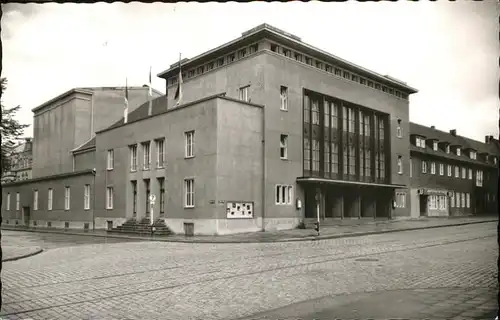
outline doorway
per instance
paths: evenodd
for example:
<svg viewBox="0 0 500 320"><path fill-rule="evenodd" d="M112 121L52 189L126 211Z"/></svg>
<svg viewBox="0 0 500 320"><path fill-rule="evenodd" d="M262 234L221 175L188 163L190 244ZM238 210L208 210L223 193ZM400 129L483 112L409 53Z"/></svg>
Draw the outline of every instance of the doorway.
<svg viewBox="0 0 500 320"><path fill-rule="evenodd" d="M420 210L420 216L427 216L428 200L428 196L426 195L421 195L419 200Z"/></svg>
<svg viewBox="0 0 500 320"><path fill-rule="evenodd" d="M23 220L25 225L28 226L29 226L30 222L30 207L28 206L22 208L23 214Z"/></svg>

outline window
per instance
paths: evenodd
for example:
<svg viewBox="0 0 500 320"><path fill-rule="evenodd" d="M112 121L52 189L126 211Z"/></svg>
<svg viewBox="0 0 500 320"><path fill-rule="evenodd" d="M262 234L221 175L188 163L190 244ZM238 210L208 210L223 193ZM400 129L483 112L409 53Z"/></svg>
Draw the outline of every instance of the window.
<svg viewBox="0 0 500 320"><path fill-rule="evenodd" d="M18 193L20 192L16 193L16 210L20 210L20 193Z"/></svg>
<svg viewBox="0 0 500 320"><path fill-rule="evenodd" d="M355 82L358 82L358 76L353 74L351 76L351 80Z"/></svg>
<svg viewBox="0 0 500 320"><path fill-rule="evenodd" d="M47 208L49 211L52 210L53 206L53 190L54 189L50 188L48 190L48 197Z"/></svg>
<svg viewBox="0 0 500 320"><path fill-rule="evenodd" d="M460 174L459 170L459 166L455 166L455 178L459 178Z"/></svg>
<svg viewBox="0 0 500 320"><path fill-rule="evenodd" d="M450 199L450 207L453 207L451 208L455 207L455 192L451 192Z"/></svg>
<svg viewBox="0 0 500 320"><path fill-rule="evenodd" d="M151 206L150 197L151 193L150 188L150 180L148 179L144 179L144 184L146 192L146 209L145 207L146 216L149 217L150 215L150 204Z"/></svg>
<svg viewBox="0 0 500 320"><path fill-rule="evenodd" d="M360 84L366 85L366 79L364 78L360 78Z"/></svg>
<svg viewBox="0 0 500 320"><path fill-rule="evenodd" d="M402 156L398 156L397 163L398 170L398 174L402 174L403 172L403 165Z"/></svg>
<svg viewBox="0 0 500 320"><path fill-rule="evenodd" d="M396 133L398 138L402 138L403 137L401 125L401 119L399 119L397 120L397 124Z"/></svg>
<svg viewBox="0 0 500 320"><path fill-rule="evenodd" d="M439 173L442 177L444 174L444 164L440 163L439 166Z"/></svg>
<svg viewBox="0 0 500 320"><path fill-rule="evenodd" d="M295 53L294 56L295 60L299 62L300 62L304 61L302 59L302 55L298 53Z"/></svg>
<svg viewBox="0 0 500 320"><path fill-rule="evenodd" d="M185 133L185 157L188 158L194 157L194 135L195 131L190 131Z"/></svg>
<svg viewBox="0 0 500 320"><path fill-rule="evenodd" d="M438 143L435 141L433 141L433 149L434 151L438 151Z"/></svg>
<svg viewBox="0 0 500 320"><path fill-rule="evenodd" d="M380 90L381 90L381 85L377 83L375 85L375 89Z"/></svg>
<svg viewBox="0 0 500 320"><path fill-rule="evenodd" d="M459 156L461 155L461 150L458 146L456 149L456 155Z"/></svg>
<svg viewBox="0 0 500 320"><path fill-rule="evenodd" d="M347 79L350 79L350 73L346 71L343 72L343 77Z"/></svg>
<svg viewBox="0 0 500 320"><path fill-rule="evenodd" d="M284 111L288 110L288 88L284 86L281 86L280 89L280 102L281 102L280 106L280 110L284 110Z"/></svg>
<svg viewBox="0 0 500 320"><path fill-rule="evenodd" d="M70 208L70 187L65 187L65 210L69 210Z"/></svg>
<svg viewBox="0 0 500 320"><path fill-rule="evenodd" d="M421 163L422 165L422 173L427 173L427 162L424 160L423 159Z"/></svg>
<svg viewBox="0 0 500 320"><path fill-rule="evenodd" d="M34 190L33 199L33 210L38 210L38 190Z"/></svg>
<svg viewBox="0 0 500 320"><path fill-rule="evenodd" d="M164 151L165 140L163 139L158 139L160 140L156 140L156 164L157 168L163 168L164 166L164 160L165 156Z"/></svg>
<svg viewBox="0 0 500 320"><path fill-rule="evenodd" d="M374 86L374 82L370 80L367 81L367 86L373 88Z"/></svg>
<svg viewBox="0 0 500 320"><path fill-rule="evenodd" d="M280 158L283 159L287 159L287 149L288 135L282 134L280 136Z"/></svg>
<svg viewBox="0 0 500 320"><path fill-rule="evenodd" d="M430 195L429 198L429 209L437 209L437 196L435 195Z"/></svg>
<svg viewBox="0 0 500 320"><path fill-rule="evenodd" d="M409 169L410 179L412 176L413 166L412 159L411 157L410 160L409 167L410 171Z"/></svg>
<svg viewBox="0 0 500 320"><path fill-rule="evenodd" d="M385 86L382 86L382 90L383 92L387 92L388 90L389 89Z"/></svg>
<svg viewBox="0 0 500 320"><path fill-rule="evenodd" d="M232 53L228 55L227 58L227 62L230 63L234 61L235 61L236 55L235 57L235 53Z"/></svg>
<svg viewBox="0 0 500 320"><path fill-rule="evenodd" d="M452 167L451 165L447 165L447 176L450 177L452 176Z"/></svg>
<svg viewBox="0 0 500 320"><path fill-rule="evenodd" d="M461 193L461 207L464 208L466 207L465 198L465 193Z"/></svg>
<svg viewBox="0 0 500 320"><path fill-rule="evenodd" d="M328 73L333 73L333 68L332 66L327 64L326 66L325 64L325 71L330 72Z"/></svg>
<svg viewBox="0 0 500 320"><path fill-rule="evenodd" d="M425 148L426 147L425 143L425 139L424 139L420 137L416 137L416 146L421 148Z"/></svg>
<svg viewBox="0 0 500 320"><path fill-rule="evenodd" d="M467 173L466 168L462 167L461 169L462 173L462 179L466 179L467 177Z"/></svg>
<svg viewBox="0 0 500 320"><path fill-rule="evenodd" d="M204 66L201 66L197 68L197 74L203 74L204 70Z"/></svg>
<svg viewBox="0 0 500 320"><path fill-rule="evenodd" d="M306 56L305 59L306 64L311 65L311 67L313 63L312 62L312 58Z"/></svg>
<svg viewBox="0 0 500 320"><path fill-rule="evenodd" d="M431 174L436 174L436 166L435 162L431 162Z"/></svg>
<svg viewBox="0 0 500 320"><path fill-rule="evenodd" d="M276 201L276 205L288 205L292 204L293 194L292 195L293 187L290 185L276 185L276 190L275 188L276 194L276 198L275 196Z"/></svg>
<svg viewBox="0 0 500 320"><path fill-rule="evenodd" d="M258 44L254 44L249 47L250 54L254 53L258 51Z"/></svg>
<svg viewBox="0 0 500 320"><path fill-rule="evenodd" d="M133 198L132 200L133 208L133 212L134 216L136 215L137 211L137 181L133 180L135 181L131 181L132 187L132 194Z"/></svg>
<svg viewBox="0 0 500 320"><path fill-rule="evenodd" d="M471 180L473 179L473 174L472 169L468 169L468 179Z"/></svg>
<svg viewBox="0 0 500 320"><path fill-rule="evenodd" d="M7 193L6 206L6 210L10 210L10 203L11 197L10 193Z"/></svg>
<svg viewBox="0 0 500 320"><path fill-rule="evenodd" d="M477 153L474 151L470 151L470 158L474 160L478 159L477 158Z"/></svg>
<svg viewBox="0 0 500 320"><path fill-rule="evenodd" d="M400 192L396 192L396 208L405 208L406 197L406 193Z"/></svg>
<svg viewBox="0 0 500 320"><path fill-rule="evenodd" d="M159 206L159 210L160 214L164 214L165 206L165 182L164 184L165 179L163 178L157 178L160 192Z"/></svg>
<svg viewBox="0 0 500 320"><path fill-rule="evenodd" d="M247 53L246 48L244 48L238 51L238 58L240 59L246 56Z"/></svg>
<svg viewBox="0 0 500 320"><path fill-rule="evenodd" d="M188 179L184 180L184 207L186 208L190 208L194 207L195 203L195 194L194 183L194 179Z"/></svg>
<svg viewBox="0 0 500 320"><path fill-rule="evenodd" d="M131 155L130 164L130 170L133 171L137 171L137 145L133 145L129 147L130 151L130 157Z"/></svg>
<svg viewBox="0 0 500 320"><path fill-rule="evenodd" d="M150 169L151 161L151 152L150 143L149 141L147 142L142 143L143 155L143 170L148 170Z"/></svg>
<svg viewBox="0 0 500 320"><path fill-rule="evenodd" d="M322 62L318 61L316 61L316 68L322 69Z"/></svg>
<svg viewBox="0 0 500 320"><path fill-rule="evenodd" d="M470 208L470 193L466 193L466 207L469 208Z"/></svg>
<svg viewBox="0 0 500 320"><path fill-rule="evenodd" d="M107 170L112 170L114 166L114 150L111 149L107 151Z"/></svg>
<svg viewBox="0 0 500 320"><path fill-rule="evenodd" d="M90 185L88 184L87 183L84 187L84 210L89 210L90 208Z"/></svg>
<svg viewBox="0 0 500 320"><path fill-rule="evenodd" d="M243 101L248 102L249 100L249 86L246 86L239 89L239 99Z"/></svg>
<svg viewBox="0 0 500 320"><path fill-rule="evenodd" d="M276 52L278 51L278 48L276 44L271 44L271 51Z"/></svg>
<svg viewBox="0 0 500 320"><path fill-rule="evenodd" d="M219 58L216 63L218 68L219 67L220 67L224 65L224 58Z"/></svg>
<svg viewBox="0 0 500 320"><path fill-rule="evenodd" d="M457 208L460 208L460 193L456 192L458 193L455 193L455 204Z"/></svg>
<svg viewBox="0 0 500 320"><path fill-rule="evenodd" d="M206 69L207 67L207 71L214 69L215 63L213 62L209 62L211 63L208 63Z"/></svg>
<svg viewBox="0 0 500 320"><path fill-rule="evenodd" d="M476 175L476 186L483 186L483 171L481 170L477 170Z"/></svg>
<svg viewBox="0 0 500 320"><path fill-rule="evenodd" d="M450 154L450 145L446 145L445 150L446 153L449 154Z"/></svg>
<svg viewBox="0 0 500 320"><path fill-rule="evenodd" d="M335 68L335 75L340 76L342 75L342 70L338 68Z"/></svg>
<svg viewBox="0 0 500 320"><path fill-rule="evenodd" d="M106 190L106 208L109 209L113 209L113 187L107 187Z"/></svg>

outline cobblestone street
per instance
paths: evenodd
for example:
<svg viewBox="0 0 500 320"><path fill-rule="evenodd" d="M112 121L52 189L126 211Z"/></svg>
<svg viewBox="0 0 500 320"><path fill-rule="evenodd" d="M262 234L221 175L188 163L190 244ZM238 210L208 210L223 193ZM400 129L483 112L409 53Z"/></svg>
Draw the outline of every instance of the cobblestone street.
<svg viewBox="0 0 500 320"><path fill-rule="evenodd" d="M2 319L279 319L316 319L391 318L403 317L407 319L493 319L496 311L497 265L496 223L478 224L339 239L282 243L236 244L204 244L92 240L87 244L77 236L51 235L43 234L44 240L36 243L46 250L33 257L5 263L1 276L4 282ZM4 230L5 236L17 236L20 242L26 237L33 243L38 234ZM71 237L75 237L76 245L71 245ZM58 237L56 241L51 241L51 237Z"/></svg>

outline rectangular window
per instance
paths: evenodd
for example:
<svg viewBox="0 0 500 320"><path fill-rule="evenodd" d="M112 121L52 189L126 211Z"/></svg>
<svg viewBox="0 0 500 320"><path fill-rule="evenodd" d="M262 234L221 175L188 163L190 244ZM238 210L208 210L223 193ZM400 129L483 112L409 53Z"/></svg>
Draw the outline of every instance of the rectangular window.
<svg viewBox="0 0 500 320"><path fill-rule="evenodd" d="M157 178L160 192L159 206L159 210L160 214L164 214L165 206L165 179L163 178Z"/></svg>
<svg viewBox="0 0 500 320"><path fill-rule="evenodd" d="M164 150L165 144L165 140L163 139L158 139L160 140L156 140L156 162L157 168L163 168L164 166L164 162L165 154Z"/></svg>
<svg viewBox="0 0 500 320"><path fill-rule="evenodd" d="M422 167L422 173L427 173L427 162L424 160L423 159L421 163Z"/></svg>
<svg viewBox="0 0 500 320"><path fill-rule="evenodd" d="M461 193L461 207L464 208L466 207L465 198L465 193Z"/></svg>
<svg viewBox="0 0 500 320"><path fill-rule="evenodd" d="M403 137L401 125L401 121L399 119L398 122L396 129L396 134L398 138L402 138Z"/></svg>
<svg viewBox="0 0 500 320"><path fill-rule="evenodd" d="M460 177L459 166L455 166L455 178L459 178Z"/></svg>
<svg viewBox="0 0 500 320"><path fill-rule="evenodd" d="M137 171L137 145L132 145L129 147L130 153L130 170L133 171Z"/></svg>
<svg viewBox="0 0 500 320"><path fill-rule="evenodd" d="M84 210L89 210L90 208L90 185L88 184L87 183L84 187Z"/></svg>
<svg viewBox="0 0 500 320"><path fill-rule="evenodd" d="M10 210L11 194L9 193L7 193L6 208L6 210Z"/></svg>
<svg viewBox="0 0 500 320"><path fill-rule="evenodd" d="M16 210L20 210L20 193L18 193L20 192L16 193Z"/></svg>
<svg viewBox="0 0 500 320"><path fill-rule="evenodd" d="M411 179L412 175L413 167L412 161L413 163L412 158L410 158L410 164L409 162L410 168L409 166L410 171L409 169L410 173L409 171L410 177Z"/></svg>
<svg viewBox="0 0 500 320"><path fill-rule="evenodd" d="M150 211L150 204L151 206L150 197L151 193L150 186L150 180L148 179L143 179L146 192L146 209L145 207L146 216L149 217Z"/></svg>
<svg viewBox="0 0 500 320"><path fill-rule="evenodd" d="M107 187L106 190L106 208L109 209L113 209L113 187Z"/></svg>
<svg viewBox="0 0 500 320"><path fill-rule="evenodd" d="M461 150L458 146L456 149L456 155L459 156L461 155Z"/></svg>
<svg viewBox="0 0 500 320"><path fill-rule="evenodd" d="M347 79L350 79L350 73L346 71L343 72L343 77Z"/></svg>
<svg viewBox="0 0 500 320"><path fill-rule="evenodd" d="M52 210L53 206L53 190L54 189L50 188L48 190L48 197L47 208L49 211Z"/></svg>
<svg viewBox="0 0 500 320"><path fill-rule="evenodd" d="M134 216L135 216L137 212L137 181L131 181L132 187L132 197L133 211L132 209Z"/></svg>
<svg viewBox="0 0 500 320"><path fill-rule="evenodd" d="M340 76L342 75L342 70L338 68L334 68L336 69L334 71L335 75Z"/></svg>
<svg viewBox="0 0 500 320"><path fill-rule="evenodd" d="M450 207L454 208L455 206L455 192L451 192L450 199Z"/></svg>
<svg viewBox="0 0 500 320"><path fill-rule="evenodd" d="M251 86L246 86L239 89L239 99L243 101L248 102L249 100L249 87Z"/></svg>
<svg viewBox="0 0 500 320"><path fill-rule="evenodd" d="M258 51L258 44L254 44L250 46L249 49L250 54L255 53Z"/></svg>
<svg viewBox="0 0 500 320"><path fill-rule="evenodd" d="M304 149L304 171L309 171L311 170L310 166L311 162L310 152L311 150L310 141L307 137L303 139Z"/></svg>
<svg viewBox="0 0 500 320"><path fill-rule="evenodd" d="M445 151L448 155L450 152L450 145L446 145L445 150Z"/></svg>
<svg viewBox="0 0 500 320"><path fill-rule="evenodd" d="M246 48L244 48L238 51L238 58L240 59L246 56L247 53Z"/></svg>
<svg viewBox="0 0 500 320"><path fill-rule="evenodd" d="M313 139L312 142L312 171L315 172L319 172L320 168L320 141L318 140Z"/></svg>
<svg viewBox="0 0 500 320"><path fill-rule="evenodd" d="M397 192L396 195L396 207L399 208L405 208L406 197L406 193L401 192Z"/></svg>
<svg viewBox="0 0 500 320"><path fill-rule="evenodd" d="M70 208L70 187L65 187L65 210L69 210Z"/></svg>
<svg viewBox="0 0 500 320"><path fill-rule="evenodd" d="M450 177L452 176L452 167L451 165L447 165L447 176Z"/></svg>
<svg viewBox="0 0 500 320"><path fill-rule="evenodd" d="M293 200L293 187L290 185L276 185L275 192L276 205L291 205Z"/></svg>
<svg viewBox="0 0 500 320"><path fill-rule="evenodd" d="M149 141L147 142L142 143L143 155L143 170L148 170L150 169L151 161L151 152L150 143Z"/></svg>
<svg viewBox="0 0 500 320"><path fill-rule="evenodd" d="M188 158L194 157L194 137L195 131L190 131L185 133L185 157Z"/></svg>
<svg viewBox="0 0 500 320"><path fill-rule="evenodd" d="M33 210L38 210L38 190L34 190L33 199Z"/></svg>
<svg viewBox="0 0 500 320"><path fill-rule="evenodd" d="M312 124L315 125L319 125L320 123L320 117L319 106L319 102L316 100L311 100L311 106L312 120Z"/></svg>
<svg viewBox="0 0 500 320"><path fill-rule="evenodd" d="M436 174L436 166L435 162L431 162L431 174Z"/></svg>
<svg viewBox="0 0 500 320"><path fill-rule="evenodd" d="M194 179L187 179L185 180L184 181L184 207L187 208L191 208L195 206L195 194L194 183Z"/></svg>
<svg viewBox="0 0 500 320"><path fill-rule="evenodd" d="M470 193L466 193L466 207L469 208L470 208Z"/></svg>
<svg viewBox="0 0 500 320"><path fill-rule="evenodd" d="M284 111L288 110L288 88L284 86L281 86L280 89L280 102L281 102L280 106L280 110L284 110Z"/></svg>
<svg viewBox="0 0 500 320"><path fill-rule="evenodd" d="M367 86L373 88L374 86L374 82L370 80L367 81Z"/></svg>
<svg viewBox="0 0 500 320"><path fill-rule="evenodd" d="M444 164L440 163L439 166L439 173L442 177L444 174Z"/></svg>
<svg viewBox="0 0 500 320"><path fill-rule="evenodd" d="M477 155L475 151L470 151L470 158L474 160L477 159Z"/></svg>
<svg viewBox="0 0 500 320"><path fill-rule="evenodd" d="M483 174L482 170L477 170L476 175L476 186L482 186L483 184Z"/></svg>
<svg viewBox="0 0 500 320"><path fill-rule="evenodd" d="M434 151L438 151L438 143L435 141L433 141L433 149Z"/></svg>
<svg viewBox="0 0 500 320"><path fill-rule="evenodd" d="M462 179L466 179L467 177L467 175L466 168L462 167L461 169L462 173Z"/></svg>
<svg viewBox="0 0 500 320"><path fill-rule="evenodd" d="M468 179L471 180L473 179L473 173L472 169L468 169Z"/></svg>
<svg viewBox="0 0 500 320"><path fill-rule="evenodd" d="M114 166L114 150L111 149L107 151L107 170L112 170Z"/></svg>
<svg viewBox="0 0 500 320"><path fill-rule="evenodd" d="M455 203L457 208L460 208L460 193L456 192L458 193L455 193Z"/></svg>
<svg viewBox="0 0 500 320"><path fill-rule="evenodd" d="M280 158L283 159L287 159L287 151L288 135L282 134L280 136Z"/></svg>
<svg viewBox="0 0 500 320"><path fill-rule="evenodd" d="M295 60L299 62L302 62L303 61L302 56L301 54L297 53L295 53L294 56Z"/></svg>
<svg viewBox="0 0 500 320"><path fill-rule="evenodd" d="M403 172L403 165L402 156L398 156L397 163L398 170L398 174L402 174Z"/></svg>

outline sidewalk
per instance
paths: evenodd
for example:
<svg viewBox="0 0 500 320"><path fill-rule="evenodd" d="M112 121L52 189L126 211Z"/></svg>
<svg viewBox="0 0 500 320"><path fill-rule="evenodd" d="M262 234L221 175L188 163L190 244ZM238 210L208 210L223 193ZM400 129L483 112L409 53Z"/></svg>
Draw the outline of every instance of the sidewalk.
<svg viewBox="0 0 500 320"><path fill-rule="evenodd" d="M277 242L308 241L368 235L384 233L405 231L463 225L492 222L498 223L498 217L494 216L487 216L483 217L424 218L407 220L395 220L373 221L359 220L359 222L351 221L349 225L336 225L322 226L320 230L320 235L313 229L300 229L246 233L229 235L211 236L197 236L187 237L179 234L167 236L140 236L125 234L109 234L104 230L100 230L84 232L83 230L70 230L66 231L58 229L35 228L8 226L2 226L2 230L48 233L115 238L158 241L173 242L198 243L262 243Z"/></svg>
<svg viewBox="0 0 500 320"><path fill-rule="evenodd" d="M14 261L17 260L33 256L42 252L44 250L39 247L31 246L28 247L24 246L8 245L4 245L2 240L2 262Z"/></svg>

